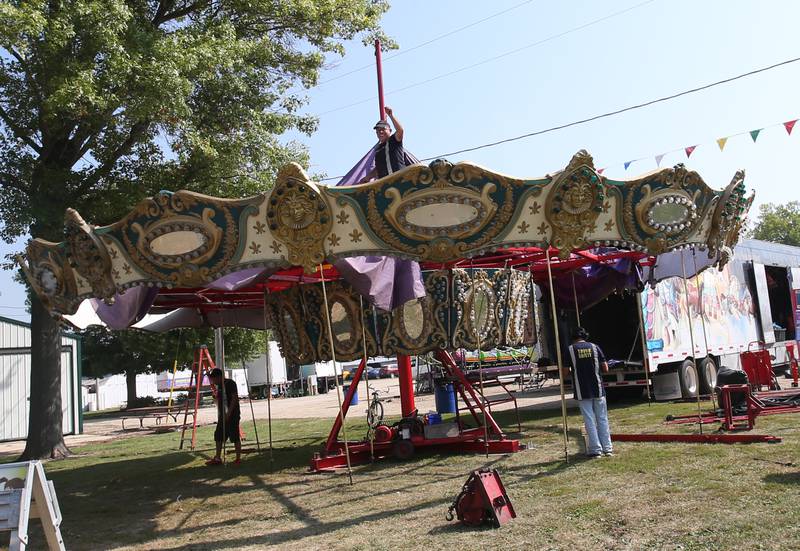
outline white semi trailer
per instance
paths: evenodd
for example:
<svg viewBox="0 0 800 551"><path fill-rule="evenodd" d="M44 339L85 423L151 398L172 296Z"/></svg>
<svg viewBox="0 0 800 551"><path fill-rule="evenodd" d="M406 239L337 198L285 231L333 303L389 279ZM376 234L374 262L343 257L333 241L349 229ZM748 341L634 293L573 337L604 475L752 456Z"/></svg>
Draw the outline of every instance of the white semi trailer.
<svg viewBox="0 0 800 551"><path fill-rule="evenodd" d="M581 323L612 361L610 373L604 376L604 384L612 392L627 389L640 393L649 381L657 399L689 398L713 390L719 367L741 368L740 353L761 348L769 350L775 372L785 371L789 365L788 347L795 346L800 318L798 307L800 291L800 248L744 238L736 247L734 257L722 270L712 267L684 280L681 276L669 277L646 287L642 292L619 292L582 311ZM637 307L642 310L649 374L645 375ZM564 310L559 315L565 336L576 321L575 313ZM691 269L705 253L684 251L684 267ZM562 346L568 344L562 336Z"/></svg>

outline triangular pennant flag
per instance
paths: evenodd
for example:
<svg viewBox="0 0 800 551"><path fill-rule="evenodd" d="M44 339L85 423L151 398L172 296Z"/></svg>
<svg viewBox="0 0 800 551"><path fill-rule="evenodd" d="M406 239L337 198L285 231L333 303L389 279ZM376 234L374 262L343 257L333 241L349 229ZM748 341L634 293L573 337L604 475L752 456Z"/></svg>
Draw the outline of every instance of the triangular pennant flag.
<svg viewBox="0 0 800 551"><path fill-rule="evenodd" d="M634 161L632 160L624 163L624 168L626 171L629 167Z"/></svg>
<svg viewBox="0 0 800 551"><path fill-rule="evenodd" d="M720 151L723 151L726 144L728 140L728 137L724 137L716 140L717 143L719 147Z"/></svg>
<svg viewBox="0 0 800 551"><path fill-rule="evenodd" d="M788 121L784 123L783 124L788 134L789 134L790 136L794 126L797 121L797 119L789 121Z"/></svg>
<svg viewBox="0 0 800 551"><path fill-rule="evenodd" d="M688 159L696 148L698 146L697 145L693 145L685 148L685 152L687 156Z"/></svg>
<svg viewBox="0 0 800 551"><path fill-rule="evenodd" d="M660 155L656 155L655 158L657 165L658 166L660 167L661 162L663 159L665 155L666 154L658 154Z"/></svg>
<svg viewBox="0 0 800 551"><path fill-rule="evenodd" d="M754 143L755 143L762 129L756 129L758 130L753 130L749 132L750 135Z"/></svg>
<svg viewBox="0 0 800 551"><path fill-rule="evenodd" d="M597 169L598 174L602 175L605 169L606 168L599 168L601 169Z"/></svg>

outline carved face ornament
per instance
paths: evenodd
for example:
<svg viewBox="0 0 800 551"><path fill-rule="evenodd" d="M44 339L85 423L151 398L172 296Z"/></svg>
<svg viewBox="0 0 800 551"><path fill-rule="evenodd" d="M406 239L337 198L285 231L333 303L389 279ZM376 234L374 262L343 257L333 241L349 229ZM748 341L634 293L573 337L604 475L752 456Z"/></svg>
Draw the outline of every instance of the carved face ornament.
<svg viewBox="0 0 800 551"><path fill-rule="evenodd" d="M295 230L307 227L313 220L313 204L307 197L300 195L293 195L286 198L283 203L280 216L283 223L287 226Z"/></svg>
<svg viewBox="0 0 800 551"><path fill-rule="evenodd" d="M591 208L593 195L591 187L588 183L576 183L568 188L564 194L563 208L570 213L577 214L581 213Z"/></svg>

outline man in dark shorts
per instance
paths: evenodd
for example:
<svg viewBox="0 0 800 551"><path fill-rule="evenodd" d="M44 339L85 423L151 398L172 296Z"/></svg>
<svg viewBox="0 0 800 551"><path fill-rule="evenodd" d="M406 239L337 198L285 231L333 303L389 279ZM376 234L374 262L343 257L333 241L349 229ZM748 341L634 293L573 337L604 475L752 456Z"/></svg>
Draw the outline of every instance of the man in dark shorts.
<svg viewBox="0 0 800 551"><path fill-rule="evenodd" d="M589 335L585 329L578 327L573 331L573 344L568 348L572 367L572 378L574 393L574 398L578 401L583 417L587 437L586 450L587 456L594 458L603 455L612 456L612 449L605 394L601 374L608 372L608 365L600 347L593 343L587 341Z"/></svg>
<svg viewBox="0 0 800 551"><path fill-rule="evenodd" d="M395 131L392 135L390 124L385 120L380 120L374 127L379 143L375 151L375 167L360 181L364 183L376 178L381 178L398 171L406 166L406 156L403 145L404 130L402 126L394 116L391 108L387 106L383 108L395 127Z"/></svg>
<svg viewBox="0 0 800 551"><path fill-rule="evenodd" d="M237 384L233 380L224 378L221 368L213 368L209 375L209 381L217 387L218 420L214 436L216 444L216 455L206 463L210 465L218 465L222 463L221 454L223 442L229 439L234 445L236 453L236 458L233 464L239 465L241 457L240 422L240 413ZM223 434L223 423L224 425L224 437Z"/></svg>

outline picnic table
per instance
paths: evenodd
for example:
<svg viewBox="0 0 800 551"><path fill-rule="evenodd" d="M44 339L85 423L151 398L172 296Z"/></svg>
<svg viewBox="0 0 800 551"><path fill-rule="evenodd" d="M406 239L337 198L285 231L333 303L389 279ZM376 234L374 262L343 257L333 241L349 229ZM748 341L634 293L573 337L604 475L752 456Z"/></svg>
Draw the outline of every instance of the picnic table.
<svg viewBox="0 0 800 551"><path fill-rule="evenodd" d="M134 430L125 428L125 421L131 419L138 419L140 424L140 428L144 428L143 423L144 419L155 419L156 425L160 424L162 420L171 418L176 423L179 415L185 412L185 408L173 406L155 406L151 407L146 407L125 409L121 418L123 430ZM189 410L188 415L194 418L194 411Z"/></svg>

